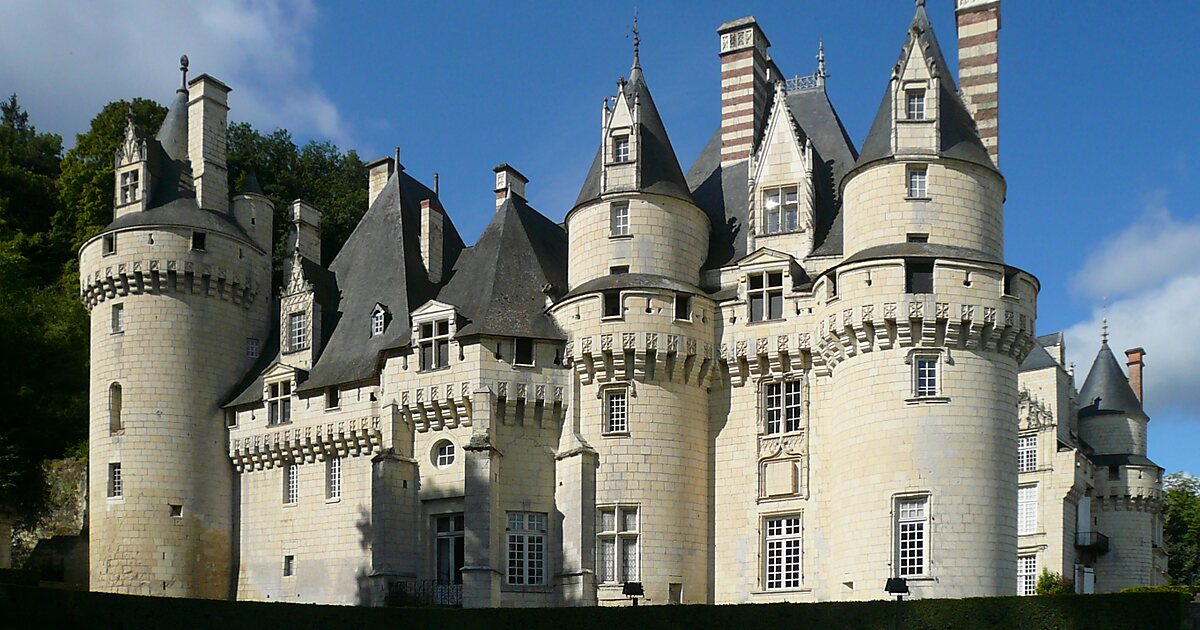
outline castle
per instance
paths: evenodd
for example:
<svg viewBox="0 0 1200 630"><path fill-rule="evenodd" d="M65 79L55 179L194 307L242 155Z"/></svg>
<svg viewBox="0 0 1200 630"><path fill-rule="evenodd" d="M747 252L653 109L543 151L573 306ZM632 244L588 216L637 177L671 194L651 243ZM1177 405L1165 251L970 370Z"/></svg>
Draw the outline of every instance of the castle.
<svg viewBox="0 0 1200 630"><path fill-rule="evenodd" d="M389 157L369 164L369 209L336 258L321 260L319 208L293 202L282 286L272 286L272 204L252 183L231 196L225 161L229 87L207 75L185 79L155 137L130 124L116 157L115 220L80 250L81 295L91 315L90 588L151 595L376 605L402 603L501 606L628 605L632 591L651 604L882 599L888 578L903 578L915 598L1030 594L1042 568L1074 578L1081 593L1165 582L1160 468L1147 459L1141 349L1127 352L1128 378L1105 342L1078 393L1060 335L1035 335L1037 279L1003 262L1004 180L998 167L998 1L957 0L958 86L919 0L894 69L879 71L885 94L864 144L854 146L827 95L823 56L815 73L785 80L754 17L736 19L718 28L722 114L719 128L687 173L680 167L638 57L601 109L601 142L574 206L558 224L528 204L525 176L508 163L495 167L495 216L475 245L465 245L437 194Z"/></svg>

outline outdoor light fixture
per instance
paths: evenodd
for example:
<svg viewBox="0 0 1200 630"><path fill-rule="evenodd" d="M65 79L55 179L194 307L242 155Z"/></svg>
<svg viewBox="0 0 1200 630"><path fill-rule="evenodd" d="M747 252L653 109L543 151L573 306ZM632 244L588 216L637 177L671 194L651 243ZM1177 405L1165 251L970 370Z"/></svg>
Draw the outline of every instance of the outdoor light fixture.
<svg viewBox="0 0 1200 630"><path fill-rule="evenodd" d="M903 596L909 593L906 579L897 577L895 578L888 578L885 587L886 592L897 597L897 601L903 601Z"/></svg>
<svg viewBox="0 0 1200 630"><path fill-rule="evenodd" d="M644 591L642 583L638 582L625 582L623 586L623 594L632 599L632 606L636 607L638 603L638 597L644 597Z"/></svg>

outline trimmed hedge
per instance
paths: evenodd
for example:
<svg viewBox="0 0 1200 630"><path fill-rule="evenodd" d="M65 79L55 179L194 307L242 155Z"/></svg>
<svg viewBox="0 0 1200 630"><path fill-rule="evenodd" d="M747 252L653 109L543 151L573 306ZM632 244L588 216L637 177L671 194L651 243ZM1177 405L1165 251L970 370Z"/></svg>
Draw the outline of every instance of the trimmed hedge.
<svg viewBox="0 0 1200 630"><path fill-rule="evenodd" d="M941 600L850 602L708 606L644 606L636 608L590 608L467 610L424 608L377 609L313 605L157 598L1 585L0 596L0 624L9 627L161 628L175 630L183 628L299 627L378 628L394 627L509 628L524 630L541 627L574 630L599 627L607 630L649 627L659 630L675 628L735 628L746 627L817 628L968 630L993 628L1108 630L1171 630L1183 628L1188 596L1176 593L1140 593L1055 597L1006 597Z"/></svg>
<svg viewBox="0 0 1200 630"><path fill-rule="evenodd" d="M1158 586L1139 586L1122 589L1122 593L1168 592L1179 593L1184 593L1190 596L1194 596L1200 592L1200 585L1160 585Z"/></svg>
<svg viewBox="0 0 1200 630"><path fill-rule="evenodd" d="M0 584L18 585L27 586L37 586L39 582L39 576L36 571L24 569L0 568Z"/></svg>

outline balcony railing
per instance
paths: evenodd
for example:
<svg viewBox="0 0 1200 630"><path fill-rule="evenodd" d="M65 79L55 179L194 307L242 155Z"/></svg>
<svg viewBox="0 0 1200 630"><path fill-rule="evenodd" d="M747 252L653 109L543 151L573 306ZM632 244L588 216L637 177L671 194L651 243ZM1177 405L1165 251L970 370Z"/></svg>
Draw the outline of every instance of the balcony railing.
<svg viewBox="0 0 1200 630"><path fill-rule="evenodd" d="M1098 532L1090 531L1085 532L1077 532L1076 539L1076 547L1083 549L1091 550L1098 554L1106 553L1109 549L1109 541L1108 537Z"/></svg>
<svg viewBox="0 0 1200 630"><path fill-rule="evenodd" d="M462 585L439 583L433 580L411 580L407 581L393 581L388 584L386 606L433 606L462 607Z"/></svg>

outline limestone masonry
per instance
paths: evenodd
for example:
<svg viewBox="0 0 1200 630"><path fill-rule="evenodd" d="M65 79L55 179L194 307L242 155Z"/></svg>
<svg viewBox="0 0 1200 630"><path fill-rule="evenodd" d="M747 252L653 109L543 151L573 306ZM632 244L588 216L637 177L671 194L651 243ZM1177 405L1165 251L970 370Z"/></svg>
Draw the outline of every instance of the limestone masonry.
<svg viewBox="0 0 1200 630"><path fill-rule="evenodd" d="M495 168L495 216L475 245L465 245L437 194L389 157L369 164L369 209L336 258L321 260L321 210L297 199L287 210L290 232L281 283L272 283L272 204L253 182L230 196L225 143L230 87L205 74L182 83L156 136L130 125L116 158L115 220L80 250L81 296L91 314L90 585L93 590L152 595L372 605L429 604L476 606L627 605L639 584L649 604L883 599L888 578L904 577L914 598L1031 594L1041 569L1061 572L1083 593L1165 582L1160 468L1147 459L1141 349L1126 351L1127 376L1105 341L1078 392L1060 334L1036 335L1037 278L1003 262L1005 180L998 168L998 1L958 0L959 90L920 1L894 68L879 71L884 97L863 146L854 146L827 96L823 49L815 73L785 79L755 18L736 19L718 28L722 108L720 125L690 171L681 169L638 59L602 105L599 147L576 202L560 225L528 205L526 176L507 163Z"/></svg>

